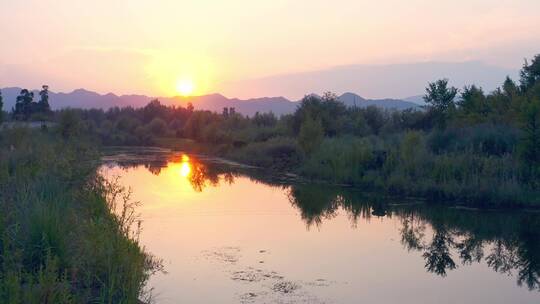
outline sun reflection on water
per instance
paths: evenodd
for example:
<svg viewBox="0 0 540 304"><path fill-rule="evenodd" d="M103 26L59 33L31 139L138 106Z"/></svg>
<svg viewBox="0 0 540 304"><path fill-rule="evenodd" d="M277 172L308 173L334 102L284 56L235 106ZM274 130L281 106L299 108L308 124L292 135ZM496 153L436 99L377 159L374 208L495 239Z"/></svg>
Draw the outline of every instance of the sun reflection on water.
<svg viewBox="0 0 540 304"><path fill-rule="evenodd" d="M190 175L191 171L191 166L189 156L185 155L182 155L182 161L180 165L180 175L183 177L187 177Z"/></svg>

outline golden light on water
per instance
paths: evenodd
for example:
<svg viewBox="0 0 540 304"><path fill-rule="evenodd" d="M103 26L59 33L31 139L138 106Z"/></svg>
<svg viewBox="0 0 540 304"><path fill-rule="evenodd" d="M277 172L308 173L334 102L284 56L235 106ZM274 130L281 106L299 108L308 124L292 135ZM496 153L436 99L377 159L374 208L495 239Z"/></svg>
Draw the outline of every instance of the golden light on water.
<svg viewBox="0 0 540 304"><path fill-rule="evenodd" d="M188 156L186 155L182 155L182 161L180 167L180 175L183 177L187 177L190 175L191 171L191 165L189 161L190 160Z"/></svg>
<svg viewBox="0 0 540 304"><path fill-rule="evenodd" d="M182 177L188 177L191 172L191 168L189 163L186 162L181 164L180 173Z"/></svg>

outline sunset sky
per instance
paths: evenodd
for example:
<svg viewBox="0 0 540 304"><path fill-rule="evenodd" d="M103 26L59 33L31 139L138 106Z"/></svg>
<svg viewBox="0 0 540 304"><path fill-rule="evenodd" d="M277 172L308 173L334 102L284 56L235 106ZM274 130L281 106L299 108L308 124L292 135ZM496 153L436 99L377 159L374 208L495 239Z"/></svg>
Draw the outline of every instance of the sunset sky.
<svg viewBox="0 0 540 304"><path fill-rule="evenodd" d="M56 91L69 91L82 87L104 93L138 93L152 95L202 94L220 92L232 97L249 97L238 83L268 76L311 71L352 64L385 64L436 61L457 61L480 60L491 65L518 69L526 58L540 52L540 0L462 0L444 1L422 0L380 0L376 1L346 0L321 1L317 0L273 1L234 0L224 1L158 1L112 0L106 1L44 0L0 0L0 87L14 86L37 87L46 82ZM286 91L274 95L287 95Z"/></svg>

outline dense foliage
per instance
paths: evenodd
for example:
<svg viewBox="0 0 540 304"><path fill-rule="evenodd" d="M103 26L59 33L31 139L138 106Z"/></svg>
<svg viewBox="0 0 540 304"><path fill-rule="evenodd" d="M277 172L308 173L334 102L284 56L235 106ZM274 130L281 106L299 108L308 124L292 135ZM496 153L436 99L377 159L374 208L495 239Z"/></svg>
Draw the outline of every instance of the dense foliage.
<svg viewBox="0 0 540 304"><path fill-rule="evenodd" d="M89 142L67 136L62 137L53 130L32 130L25 128L13 128L0 132L0 255L0 303L138 303L143 296L144 283L152 270L159 266L151 257L142 251L132 227L136 220L126 192L111 182L104 180L96 171L96 150L91 148Z"/></svg>

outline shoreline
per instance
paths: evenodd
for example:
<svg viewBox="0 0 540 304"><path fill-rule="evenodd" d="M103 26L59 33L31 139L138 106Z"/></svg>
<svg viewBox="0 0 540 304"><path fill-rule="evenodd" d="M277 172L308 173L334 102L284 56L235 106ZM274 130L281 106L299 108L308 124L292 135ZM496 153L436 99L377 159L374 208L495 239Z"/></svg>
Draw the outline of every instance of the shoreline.
<svg viewBox="0 0 540 304"><path fill-rule="evenodd" d="M120 151L125 152L120 154L113 153L114 156L108 153L99 160L102 161L105 156L105 162L118 162L118 156L122 155L120 162L126 162L131 164L135 164L146 161L160 163L171 161L174 157L167 157L171 154L185 154L194 156L204 162L233 167L248 171L243 173L248 176L254 177L259 176L264 180L277 181L282 184L313 184L331 187L337 187L347 189L354 191L360 191L369 195L381 197L388 200L397 200L416 201L421 204L433 204L447 206L447 207L471 211L503 211L505 210L516 211L540 212L540 206L521 204L518 205L511 203L492 206L488 203L472 203L461 200L443 199L430 199L422 196L408 195L390 194L384 191L352 184L335 183L322 179L311 179L296 173L246 164L220 156L202 153L193 153L188 151L157 146L104 146L103 149L109 152ZM249 170L266 171L261 175L256 175L250 174ZM150 155L157 152L158 159ZM143 156L137 154L137 152L147 153Z"/></svg>

